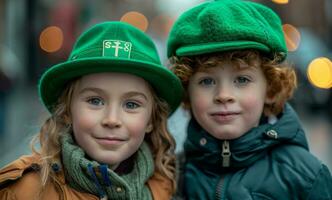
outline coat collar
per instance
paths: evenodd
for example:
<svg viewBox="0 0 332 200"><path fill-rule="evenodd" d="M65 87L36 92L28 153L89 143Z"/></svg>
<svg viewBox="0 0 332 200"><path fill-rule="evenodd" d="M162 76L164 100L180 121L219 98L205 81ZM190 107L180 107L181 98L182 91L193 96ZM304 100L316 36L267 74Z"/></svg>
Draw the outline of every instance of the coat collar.
<svg viewBox="0 0 332 200"><path fill-rule="evenodd" d="M302 128L295 112L290 105L286 104L284 112L280 114L276 123L272 124L269 123L265 120L261 120L261 124L257 127L253 128L239 138L229 141L230 145L231 157L230 167L224 170L231 170L235 168L240 168L248 166L262 157L272 148L282 144L290 144L299 145L307 149L309 148ZM204 168L217 169L219 170L222 165L222 157L221 157L223 141L216 139L199 126L195 119L191 119L189 123L187 137L184 146L186 157L189 162L197 162L198 166L204 166Z"/></svg>

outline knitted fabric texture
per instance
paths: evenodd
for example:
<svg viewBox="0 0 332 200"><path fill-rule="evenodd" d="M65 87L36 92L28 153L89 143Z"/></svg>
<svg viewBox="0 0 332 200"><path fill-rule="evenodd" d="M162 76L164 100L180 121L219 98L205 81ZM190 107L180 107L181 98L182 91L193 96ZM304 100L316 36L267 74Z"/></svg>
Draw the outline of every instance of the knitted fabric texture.
<svg viewBox="0 0 332 200"><path fill-rule="evenodd" d="M66 180L71 187L82 192L87 192L100 197L100 188L107 195L108 199L116 200L120 199L127 200L138 200L136 199L149 200L153 198L146 183L153 173L154 167L153 157L147 144L144 141L137 153L133 168L131 172L120 176L110 169L107 169L107 174L110 181L108 186L105 181L98 171L100 164L87 158L84 152L74 141L71 134L64 134L61 139L62 143L62 156L66 179ZM87 169L90 164L96 172L95 174L98 179L98 184L92 175Z"/></svg>
<svg viewBox="0 0 332 200"><path fill-rule="evenodd" d="M287 49L280 19L274 11L267 7L257 3L239 0L217 0L201 4L186 11L178 18L170 32L167 47L167 51L168 57L175 56L188 56L233 50L252 49L256 49L271 56L278 55L282 61L287 57Z"/></svg>

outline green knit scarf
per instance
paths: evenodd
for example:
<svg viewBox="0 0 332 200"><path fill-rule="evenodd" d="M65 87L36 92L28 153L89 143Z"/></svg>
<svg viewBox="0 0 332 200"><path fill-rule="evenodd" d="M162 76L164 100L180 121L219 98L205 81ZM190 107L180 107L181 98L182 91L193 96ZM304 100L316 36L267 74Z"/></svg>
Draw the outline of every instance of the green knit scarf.
<svg viewBox="0 0 332 200"><path fill-rule="evenodd" d="M132 200L151 200L152 198L151 192L146 184L148 179L153 175L154 167L153 156L148 146L144 141L139 149L135 158L134 165L131 171L127 174L119 175L104 165L102 165L95 161L89 160L86 156L84 151L75 142L71 134L64 134L62 138L62 158L65 172L66 180L71 187L79 191L93 194L101 198L106 196L110 199L115 200L121 199ZM104 174L100 172L104 170Z"/></svg>

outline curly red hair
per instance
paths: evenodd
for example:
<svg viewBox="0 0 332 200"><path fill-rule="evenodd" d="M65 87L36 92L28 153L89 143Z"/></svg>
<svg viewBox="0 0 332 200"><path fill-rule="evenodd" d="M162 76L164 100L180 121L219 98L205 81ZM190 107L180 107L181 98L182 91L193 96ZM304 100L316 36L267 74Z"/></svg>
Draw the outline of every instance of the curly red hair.
<svg viewBox="0 0 332 200"><path fill-rule="evenodd" d="M239 67L244 65L257 67L261 67L267 81L267 97L272 100L264 106L264 111L265 115L278 115L283 109L284 105L292 96L297 84L297 80L295 71L288 63L284 62L280 63L280 59L276 56L272 59L265 56L256 50L237 50L239 51L234 51L219 53L206 54L189 57L173 57L170 59L171 67L170 67L174 74L179 77L186 92L187 90L190 78L198 71L211 67L217 66L225 62L230 62ZM184 95L183 104L185 109L190 109L188 93Z"/></svg>

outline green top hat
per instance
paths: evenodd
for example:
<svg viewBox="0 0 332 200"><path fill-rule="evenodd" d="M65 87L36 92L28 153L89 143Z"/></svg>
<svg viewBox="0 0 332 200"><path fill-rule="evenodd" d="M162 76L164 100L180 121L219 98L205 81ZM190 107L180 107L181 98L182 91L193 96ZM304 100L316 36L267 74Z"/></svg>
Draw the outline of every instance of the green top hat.
<svg viewBox="0 0 332 200"><path fill-rule="evenodd" d="M52 109L56 104L61 93L68 82L73 79L88 74L106 72L116 72L132 74L143 78L154 88L158 96L165 100L169 105L172 113L178 106L181 101L183 90L180 80L169 70L161 64L156 48L153 42L148 36L138 29L128 24L121 22L105 22L96 25L84 32L78 39L67 61L50 67L42 76L39 82L39 96L46 107L52 114Z"/></svg>
<svg viewBox="0 0 332 200"><path fill-rule="evenodd" d="M270 56L276 55L280 57L280 60L284 60L287 55L287 50L284 36L283 34L281 21L277 14L267 7L260 4L248 1L236 0L217 0L204 3L190 9L183 13L175 23L170 33L168 41L168 57L175 56L190 56L223 51L249 49L256 49Z"/></svg>

